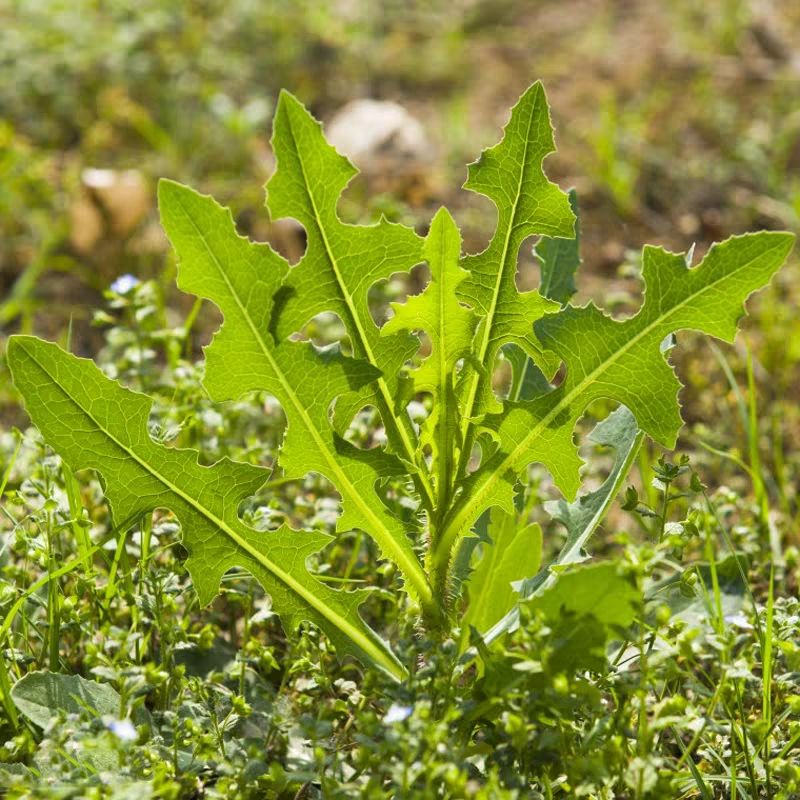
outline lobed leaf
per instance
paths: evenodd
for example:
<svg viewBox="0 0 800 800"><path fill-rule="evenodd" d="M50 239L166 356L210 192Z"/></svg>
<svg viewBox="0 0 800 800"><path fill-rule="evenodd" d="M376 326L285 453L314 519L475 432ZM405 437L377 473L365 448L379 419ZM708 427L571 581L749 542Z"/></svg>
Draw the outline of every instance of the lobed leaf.
<svg viewBox="0 0 800 800"><path fill-rule="evenodd" d="M408 591L426 606L433 604L431 591L403 524L387 510L376 491L376 483L385 478L405 473L400 461L381 451L360 451L335 433L330 420L331 407L336 398L375 380L379 372L368 363L343 357L336 347L320 352L309 343L292 342L275 336L275 296L288 270L286 262L267 245L253 243L237 234L230 212L214 201L174 182L162 181L158 191L162 222L179 258L179 287L214 302L223 313L225 322L206 350L205 386L215 401L234 400L253 390L269 392L280 402L289 423L278 461L286 476L298 478L312 471L323 474L342 495L343 513L336 524L339 531L361 529L374 539L385 556L398 566L406 580Z"/></svg>
<svg viewBox="0 0 800 800"><path fill-rule="evenodd" d="M216 596L222 575L236 566L247 570L263 585L288 632L307 619L320 627L330 637L341 655L350 654L365 663L376 664L397 678L405 672L387 646L362 620L357 610L365 598L365 591L343 592L330 589L309 573L305 561L331 540L323 533L298 533L285 526L269 533L259 533L245 525L238 516L238 506L264 483L268 470L224 458L210 467L199 465L196 452L157 445L147 431L151 400L108 379L93 362L70 355L56 345L28 336L13 336L8 343L8 364L32 419L48 442L72 469L93 469L100 475L114 518L133 519L162 507L174 512L182 524L183 542L190 553L187 566L203 606Z"/></svg>
<svg viewBox="0 0 800 800"><path fill-rule="evenodd" d="M559 304L542 296L538 291L519 292L516 285L518 253L523 241L534 235L572 237L575 218L566 195L553 183L547 180L542 170L543 159L555 149L548 105L543 87L538 81L522 95L513 109L502 140L482 153L478 161L470 165L465 187L489 198L497 206L498 218L496 230L487 248L479 254L466 256L462 261L470 276L459 288L459 296L483 317L478 334L476 358L485 368L483 375L476 373L465 389L466 416L471 418L499 408L487 376L491 374L496 355L501 345L511 342L518 344L549 377L559 364L540 342L532 327L535 321L559 308Z"/></svg>
<svg viewBox="0 0 800 800"><path fill-rule="evenodd" d="M795 238L788 233L763 232L734 237L712 247L699 266L689 269L683 256L655 247L645 247L643 274L646 287L645 302L637 315L620 323L605 315L594 304L579 308L569 307L536 323L536 329L544 344L566 362L566 376L562 385L531 400L508 404L505 411L487 421L501 443L496 453L465 481L463 494L449 521L448 530L441 542L442 553L466 532L484 509L497 503L509 509L516 476L532 462L543 462L568 500L573 498L578 487L581 463L572 439L575 425L590 403L602 398L616 401L630 408L640 428L666 447L673 447L681 422L677 397L681 385L662 354L662 341L681 329L693 329L732 342L747 296L766 285L788 256Z"/></svg>
<svg viewBox="0 0 800 800"><path fill-rule="evenodd" d="M422 240L412 229L383 220L374 226L351 225L340 221L337 212L338 197L358 171L325 140L320 125L296 98L284 91L280 97L274 121L272 144L278 166L267 184L267 206L274 218L291 217L303 224L307 239L306 252L297 265L290 270L283 284L279 300L281 308L276 330L280 340L303 328L314 316L324 311L337 313L347 329L354 355L376 366L381 371L372 384L340 401L339 424L344 427L359 408L372 403L380 410L391 448L409 464L417 466L414 432L402 401L407 395L402 386L402 367L418 348L418 339L404 332L384 337L372 318L368 304L368 291L373 284L398 272L406 272L421 261ZM429 506L433 503L424 474L415 470L418 487Z"/></svg>
<svg viewBox="0 0 800 800"><path fill-rule="evenodd" d="M421 294L409 297L404 303L392 303L394 315L382 328L380 333L385 336L401 331L425 331L431 340L431 352L412 373L417 391L431 391L439 401L444 394L443 387L450 381L457 362L470 354L477 317L472 311L461 303L457 296L458 287L470 276L459 264L461 237L455 222L447 209L441 207L433 219L422 253L431 270L430 282Z"/></svg>
<svg viewBox="0 0 800 800"><path fill-rule="evenodd" d="M621 406L594 427L588 438L591 443L614 449L614 462L608 476L599 488L576 497L575 501L568 503L564 498L545 503L545 511L566 528L566 538L558 554L545 571L529 582L524 583L520 591L523 596L528 596L538 589L540 585L550 582L548 574L550 569L582 561L588 558L585 549L586 544L604 517L626 478L633 461L638 453L643 437L642 431L638 428L635 417L625 406Z"/></svg>
<svg viewBox="0 0 800 800"><path fill-rule="evenodd" d="M574 275L581 263L580 252L579 220L576 192L572 188L568 193L569 201L575 217L575 239L542 236L534 249L534 254L539 262L541 274L540 293L545 297L565 305L575 292ZM504 358L512 365L512 380L508 395L508 400L515 401L529 399L549 389L549 382L538 366L518 345L511 343L503 346L502 350Z"/></svg>
<svg viewBox="0 0 800 800"><path fill-rule="evenodd" d="M455 222L447 210L443 208L435 215L422 253L431 270L430 282L421 294L409 297L405 303L393 303L394 316L382 327L381 335L392 335L398 331L424 331L431 340L431 352L411 374L416 391L432 392L434 404L426 428L428 435L422 444L430 442L433 452L432 468L436 477L438 507L443 508L447 504L454 471L457 449L453 434L458 430L459 414L455 392L455 374L458 360L469 357L478 317L460 302L457 296L458 287L468 278L468 273L459 266L461 236Z"/></svg>

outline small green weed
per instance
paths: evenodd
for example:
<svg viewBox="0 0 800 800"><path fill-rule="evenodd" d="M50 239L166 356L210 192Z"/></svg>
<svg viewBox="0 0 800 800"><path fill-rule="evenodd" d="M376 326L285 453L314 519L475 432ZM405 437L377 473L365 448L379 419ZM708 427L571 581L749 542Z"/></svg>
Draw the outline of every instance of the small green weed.
<svg viewBox="0 0 800 800"><path fill-rule="evenodd" d="M639 520L649 543L636 546L620 536L618 560L586 563L586 545L630 473L645 434L671 448L681 425L677 379L663 356L678 330L689 328L732 341L748 295L768 283L792 249L789 233L747 234L714 246L700 263L653 246L644 250L645 300L639 313L622 322L569 302L579 258L574 228L576 203L545 178L541 163L554 144L543 87L536 83L514 107L502 141L471 164L466 187L495 201L498 228L484 252L462 256L460 230L445 208L436 214L425 239L399 224L347 225L336 216L337 199L356 171L326 143L318 124L291 95L281 95L273 129L277 169L267 188L270 213L300 220L308 246L297 266L237 234L230 213L211 199L168 180L159 189L162 221L179 257L178 286L218 305L225 319L199 367L184 360L196 305L184 329L169 328L157 286L128 279L113 286L104 368L28 335L10 339L7 361L33 420L58 457L47 456L35 433L8 442L13 461L3 481L11 532L1 683L9 733L7 756L20 786L91 786L98 796L114 792L106 777L114 771L158 796L187 796L200 785L207 796L344 796L609 797L718 796L722 786L749 798L795 790L799 774L786 756L793 746L792 704L779 702L778 662L793 657L771 576L765 610L749 595L747 549L736 538L687 460L657 462L647 499L629 489L623 506ZM588 409L601 402L621 405L597 425L588 440L613 453L611 470L599 487L583 493L574 430ZM431 281L380 326L371 315L369 288L423 260L430 267ZM546 507L567 532L556 553L531 518L542 502L532 465L542 463L565 498ZM543 291L520 292L516 285L518 251L535 234ZM336 314L344 332L338 343L320 348L302 335L320 314ZM90 468L103 482L82 488L71 471ZM763 522L765 489L756 481L756 518ZM69 673L80 668L103 681L86 683ZM8 477L23 470L27 478L9 492ZM750 451L750 472L759 476L758 449ZM760 664L760 685L753 687L751 663ZM221 594L210 617L197 613Z"/></svg>

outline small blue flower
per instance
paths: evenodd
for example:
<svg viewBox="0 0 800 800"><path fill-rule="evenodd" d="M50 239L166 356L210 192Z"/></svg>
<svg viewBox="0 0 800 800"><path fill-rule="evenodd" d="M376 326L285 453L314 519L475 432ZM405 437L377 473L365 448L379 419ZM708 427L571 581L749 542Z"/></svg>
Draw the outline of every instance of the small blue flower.
<svg viewBox="0 0 800 800"><path fill-rule="evenodd" d="M132 742L137 740L137 733L135 727L129 719L113 720L107 723L107 727L121 742Z"/></svg>
<svg viewBox="0 0 800 800"><path fill-rule="evenodd" d="M128 293L140 283L139 279L130 274L124 274L115 280L111 285L111 291L123 295Z"/></svg>
<svg viewBox="0 0 800 800"><path fill-rule="evenodd" d="M410 706L404 706L396 704L392 704L389 708L383 719L384 724L390 724L405 721L412 713L414 709Z"/></svg>
<svg viewBox="0 0 800 800"><path fill-rule="evenodd" d="M724 621L726 624L734 626L742 630L754 630L753 626L749 621L745 615L740 612L738 613L724 615Z"/></svg>

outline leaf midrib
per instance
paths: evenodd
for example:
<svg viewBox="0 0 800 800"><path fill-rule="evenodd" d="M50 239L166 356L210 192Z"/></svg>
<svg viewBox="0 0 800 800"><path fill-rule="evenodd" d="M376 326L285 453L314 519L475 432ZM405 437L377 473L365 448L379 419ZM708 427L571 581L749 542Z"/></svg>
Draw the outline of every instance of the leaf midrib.
<svg viewBox="0 0 800 800"><path fill-rule="evenodd" d="M301 151L297 143L290 112L286 114L288 130L291 136L297 161L300 167L307 196L312 209L316 227L321 237L329 263L334 273L352 322L358 334L358 340L368 361L377 368L377 361L369 342L354 300L347 287L336 257L331 246L309 181ZM399 422L394 426L402 443L406 459L411 465L417 463L414 457L415 448L409 438L403 424ZM394 402L382 372L376 380L385 406L386 415L393 415ZM426 493L428 501L432 502L431 493L426 477L418 470L418 484L422 493ZM391 421L387 419L384 423L388 429Z"/></svg>
<svg viewBox="0 0 800 800"><path fill-rule="evenodd" d="M452 453L449 443L448 422L450 418L447 412L448 404L451 400L446 383L449 377L447 364L448 354L445 347L446 339L446 331L445 320L446 316L445 299L447 284L447 266L445 262L447 255L447 238L449 226L446 219L442 216L442 228L440 244L439 265L441 272L441 283L439 287L439 313L438 317L439 331L438 355L439 365L438 388L438 402L442 405L437 426L438 440L438 483L437 487L438 501L438 512L442 514L450 489L451 457Z"/></svg>
<svg viewBox="0 0 800 800"><path fill-rule="evenodd" d="M223 266L203 232L183 205L182 200L178 197L178 203L185 216L190 222L225 283L230 293L275 375L277 376L286 395L290 400L329 466L331 472L329 476L337 486L347 488L347 497L370 519L377 530L385 532L385 536L372 534L376 540L383 539L379 543L413 584L422 601L428 603L432 602L432 594L419 564L414 562L398 545L393 535L383 524L371 508L366 504L332 454L324 439L319 433L280 367L273 357L263 338L230 280ZM344 495L346 489L340 488Z"/></svg>
<svg viewBox="0 0 800 800"><path fill-rule="evenodd" d="M371 641L366 637L345 618L335 614L329 606L322 602L301 583L282 569L233 530L226 521L198 502L142 458L129 446L122 442L93 415L90 410L81 405L60 382L56 376L26 347L25 352L38 366L65 397L70 402L93 423L97 429L147 472L222 531L232 541L287 586L320 614L338 628L372 658L398 677L403 676L396 664Z"/></svg>
<svg viewBox="0 0 800 800"><path fill-rule="evenodd" d="M520 202L522 187L528 167L528 154L530 133L534 115L542 96L540 86L528 117L520 172L517 189L511 211L510 219L504 240L500 263L501 267L498 271L490 306L487 313L487 320L484 326L484 332L478 357L479 362L483 364L490 344L493 339L493 331L497 306L501 285L506 273L508 254L513 233L516 228L516 218ZM465 438L467 430L471 424L477 392L482 379L482 373L476 373L470 385L469 399L464 417L466 422L462 427L462 438Z"/></svg>

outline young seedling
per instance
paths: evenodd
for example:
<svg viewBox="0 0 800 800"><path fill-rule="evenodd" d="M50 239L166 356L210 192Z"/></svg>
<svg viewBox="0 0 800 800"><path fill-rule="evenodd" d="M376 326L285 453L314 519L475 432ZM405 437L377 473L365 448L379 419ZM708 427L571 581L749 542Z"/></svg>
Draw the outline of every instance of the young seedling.
<svg viewBox="0 0 800 800"><path fill-rule="evenodd" d="M495 627L513 611L515 597L504 584L521 579L533 591L554 579L538 562L541 532L533 525L514 531L515 497L531 463L543 463L566 498L555 510L569 530L559 563L575 563L633 460L643 433L671 448L681 425L677 381L662 346L679 330L691 328L731 342L748 296L768 283L792 250L793 235L773 232L746 234L713 246L698 265L656 246L643 252L644 304L634 317L617 322L593 305L569 306L577 258L574 201L545 177L541 162L554 148L549 111L542 85L536 82L514 106L502 140L471 163L465 188L488 197L498 207L497 227L488 247L476 255L462 255L459 228L446 208L437 213L424 240L409 228L383 220L374 226L347 225L336 215L340 195L357 171L325 141L320 125L291 94L282 93L274 122L275 173L267 185L267 205L272 218L293 217L304 226L308 247L294 267L268 246L238 236L230 212L210 198L169 180L158 188L162 222L179 258L178 286L217 305L225 319L205 353L205 388L220 403L258 390L278 398L288 422L278 467L287 478L319 472L335 486L343 503L336 531L363 530L401 573L412 611L435 636L457 628L465 590L474 606L469 624ZM159 445L148 434L149 399L109 379L92 363L31 336L14 336L7 347L11 371L33 421L70 468L97 470L116 519L139 519L159 506L171 509L181 521L190 573L202 604L211 602L226 571L244 567L260 581L289 632L305 620L320 626L339 650L402 679L405 668L358 612L368 590L338 591L312 575L305 562L329 543L330 536L288 528L259 533L241 522L237 507L267 481L269 470L224 459L209 467L198 464L196 452ZM590 404L601 398L623 406L597 430L596 440L617 448L615 469L601 491L577 498L581 463L573 438L576 424ZM375 324L367 302L370 286L423 261L430 267L431 281L422 293L394 306L394 316L382 326ZM335 312L345 324L351 355L293 337L321 312ZM384 449L362 450L343 437L355 413L367 406L377 408L387 437ZM410 530L384 503L379 488L386 479L405 477L419 506L419 525ZM519 291L515 282L519 250L531 236L541 236L542 291ZM464 550L478 521L494 508L482 548L496 568L464 569ZM494 392L492 379L502 352L514 368L511 394L503 399ZM424 393L431 395L431 413L417 430L408 413L409 400ZM427 335L431 353L420 359L418 332ZM563 365L563 381L551 383Z"/></svg>

